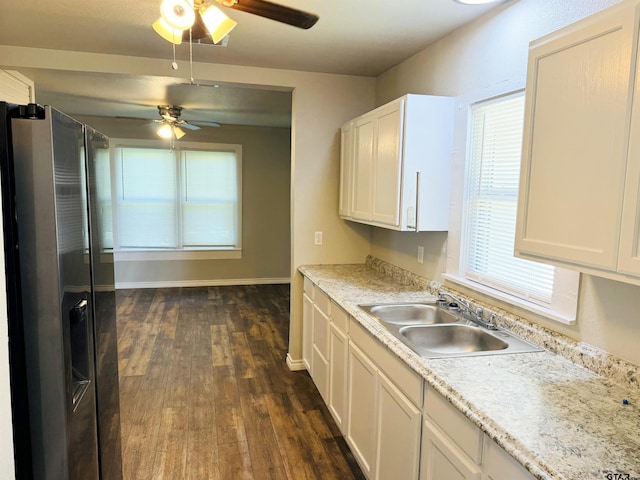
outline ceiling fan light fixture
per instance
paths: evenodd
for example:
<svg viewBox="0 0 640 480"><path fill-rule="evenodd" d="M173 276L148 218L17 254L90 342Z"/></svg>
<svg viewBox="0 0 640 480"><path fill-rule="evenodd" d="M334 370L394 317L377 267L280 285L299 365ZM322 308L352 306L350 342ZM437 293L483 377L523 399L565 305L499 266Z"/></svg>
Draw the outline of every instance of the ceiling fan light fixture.
<svg viewBox="0 0 640 480"><path fill-rule="evenodd" d="M163 0L160 8L161 14L161 18L171 27L178 30L187 30L192 26L195 20L195 14L193 0Z"/></svg>
<svg viewBox="0 0 640 480"><path fill-rule="evenodd" d="M176 139L176 140L180 140L181 138L185 136L186 132L184 130L177 126L174 126L173 129L173 133Z"/></svg>
<svg viewBox="0 0 640 480"><path fill-rule="evenodd" d="M163 18L159 18L156 22L153 23L153 28L155 32L159 34L163 38L171 43L178 45L182 43L182 37L183 31L178 29L172 28Z"/></svg>
<svg viewBox="0 0 640 480"><path fill-rule="evenodd" d="M217 44L233 30L237 25L237 23L225 14L217 7L212 5L203 10L200 14L203 22L211 35L213 42Z"/></svg>
<svg viewBox="0 0 640 480"><path fill-rule="evenodd" d="M170 125L166 123L164 124L163 124L156 130L156 134L160 137L164 139L169 139L173 137L174 133L171 125Z"/></svg>

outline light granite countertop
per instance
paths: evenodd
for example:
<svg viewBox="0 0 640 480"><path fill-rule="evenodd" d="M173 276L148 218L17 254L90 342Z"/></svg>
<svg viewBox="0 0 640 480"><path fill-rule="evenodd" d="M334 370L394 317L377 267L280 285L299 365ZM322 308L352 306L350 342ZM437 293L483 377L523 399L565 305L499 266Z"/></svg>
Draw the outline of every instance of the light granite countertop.
<svg viewBox="0 0 640 480"><path fill-rule="evenodd" d="M564 356L550 351L501 355L430 359L420 357L359 308L364 303L422 300L433 298L429 290L419 286L401 285L392 278L364 265L317 265L300 267L300 271L342 307L390 350L423 377L426 381L525 467L536 477L542 479L582 480L617 478L640 479L640 393L634 371L633 380L628 382L582 366ZM608 473L629 474L622 477L607 476ZM538 345L547 346L547 341L539 338Z"/></svg>

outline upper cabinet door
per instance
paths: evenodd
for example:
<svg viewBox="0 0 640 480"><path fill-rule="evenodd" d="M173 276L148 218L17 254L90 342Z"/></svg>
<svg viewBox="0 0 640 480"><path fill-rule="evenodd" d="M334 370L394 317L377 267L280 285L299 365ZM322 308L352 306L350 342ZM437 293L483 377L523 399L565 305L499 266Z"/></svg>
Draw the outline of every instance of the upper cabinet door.
<svg viewBox="0 0 640 480"><path fill-rule="evenodd" d="M350 184L352 176L353 162L354 135L353 126L353 122L349 122L341 128L341 144L340 167L340 185L339 208L339 215L347 218L351 216L351 211Z"/></svg>
<svg viewBox="0 0 640 480"><path fill-rule="evenodd" d="M374 171L372 220L392 226L400 226L400 200L401 178L404 100L391 103L381 108L377 113L377 130L374 163Z"/></svg>
<svg viewBox="0 0 640 480"><path fill-rule="evenodd" d="M618 260L618 271L624 274L629 274L640 277L640 73L638 69L640 64L636 62L635 80L629 141L625 190L622 215L621 233ZM635 17L636 25L639 22Z"/></svg>
<svg viewBox="0 0 640 480"><path fill-rule="evenodd" d="M543 258L612 271L616 270L622 211L631 105L631 91L635 69L638 19L635 6L625 2L622 7L613 7L533 43L529 54L525 125L515 250L518 255L530 258Z"/></svg>
<svg viewBox="0 0 640 480"><path fill-rule="evenodd" d="M372 202L372 184L375 129L375 117L365 117L355 121L354 132L354 155L353 159L351 185L352 183L351 210L353 218L364 220L371 220Z"/></svg>

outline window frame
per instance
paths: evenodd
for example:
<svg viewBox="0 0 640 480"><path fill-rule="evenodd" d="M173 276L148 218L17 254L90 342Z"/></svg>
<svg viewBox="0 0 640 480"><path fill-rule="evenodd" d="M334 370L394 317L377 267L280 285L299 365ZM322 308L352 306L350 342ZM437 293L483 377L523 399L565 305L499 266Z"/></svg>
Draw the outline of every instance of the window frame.
<svg viewBox="0 0 640 480"><path fill-rule="evenodd" d="M521 85L511 85L512 88L491 91L487 90L478 95L458 98L458 110L456 120L456 130L465 133L456 139L458 155L454 154L454 172L452 185L451 224L449 234L446 273L442 274L445 280L543 317L568 325L575 324L576 320L580 277L579 272L556 267L551 306L547 307L510 293L505 292L466 277L464 273L467 241L465 227L466 204L468 200L469 171L472 137L472 118L474 105L496 102L503 98L509 98L525 91Z"/></svg>
<svg viewBox="0 0 640 480"><path fill-rule="evenodd" d="M110 139L111 192L113 201L113 252L116 261L151 261L184 260L231 259L242 259L242 144L232 144L192 142L177 141L172 150L175 151L176 159L175 165L177 177L176 185L177 191L176 199L177 221L181 226L177 231L182 245L183 228L182 207L184 195L183 186L184 182L183 173L183 151L232 151L236 154L237 214L237 244L233 247L183 247L178 249L166 248L122 248L120 244L119 227L119 208L117 199L118 191L118 175L117 165L119 148L139 148L168 150L167 141L158 140L121 139Z"/></svg>

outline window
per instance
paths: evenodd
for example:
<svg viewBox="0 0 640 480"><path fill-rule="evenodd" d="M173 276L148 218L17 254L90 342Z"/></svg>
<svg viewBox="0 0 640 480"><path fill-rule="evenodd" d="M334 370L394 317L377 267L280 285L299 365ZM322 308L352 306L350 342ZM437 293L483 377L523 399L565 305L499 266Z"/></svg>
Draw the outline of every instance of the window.
<svg viewBox="0 0 640 480"><path fill-rule="evenodd" d="M241 243L241 151L240 145L194 144L182 143L175 150L167 150L166 145L155 142L138 142L134 145L119 144L113 151L116 184L115 188L116 228L114 232L114 249L121 253L138 252L123 258L136 259L203 258L239 258ZM235 256L217 255L213 252L236 252ZM189 255L185 252L210 252L205 255ZM170 256L170 252L184 252L178 255Z"/></svg>
<svg viewBox="0 0 640 480"><path fill-rule="evenodd" d="M485 293L567 323L575 319L579 274L548 265L514 257L514 245L524 113L524 93L520 92L471 105L469 136L462 216L458 271L445 277L463 283Z"/></svg>

